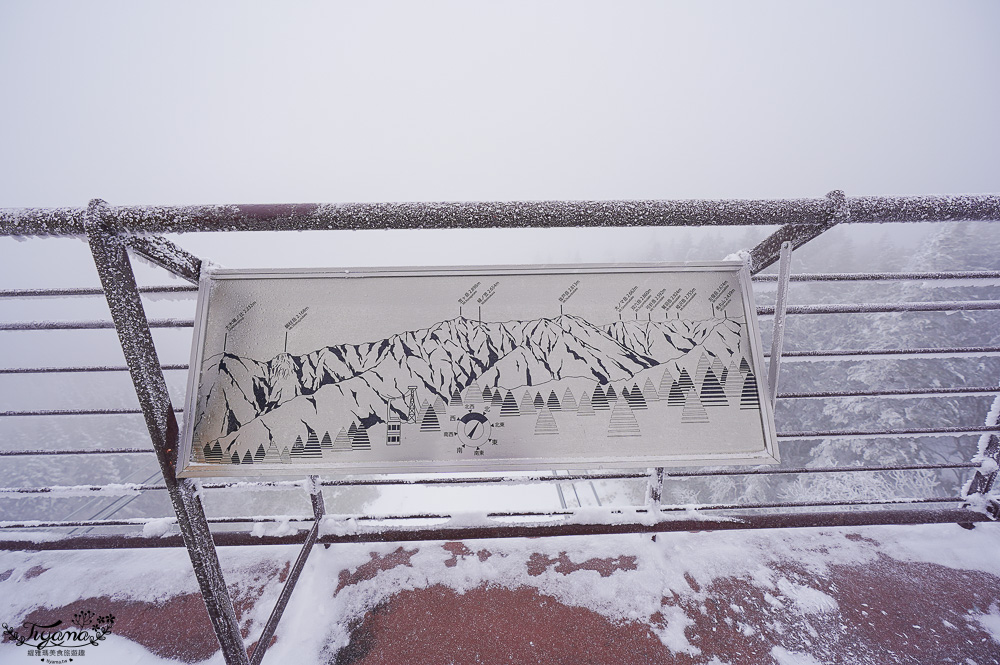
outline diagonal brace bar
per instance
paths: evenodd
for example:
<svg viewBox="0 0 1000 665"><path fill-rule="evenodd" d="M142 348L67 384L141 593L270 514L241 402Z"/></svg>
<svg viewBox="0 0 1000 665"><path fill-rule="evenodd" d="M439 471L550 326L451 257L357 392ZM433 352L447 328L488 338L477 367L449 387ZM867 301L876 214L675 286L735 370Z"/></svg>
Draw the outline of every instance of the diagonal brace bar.
<svg viewBox="0 0 1000 665"><path fill-rule="evenodd" d="M773 407L777 398L777 390L784 333L786 308L791 265L791 243L786 241L781 246L780 253L778 283L773 325L771 352L767 379L770 397Z"/></svg>
<svg viewBox="0 0 1000 665"><path fill-rule="evenodd" d="M129 248L141 256L174 274L197 285L201 274L202 261L198 258L164 237L153 235L126 236Z"/></svg>
<svg viewBox="0 0 1000 665"><path fill-rule="evenodd" d="M963 496L966 500L964 507L976 509L988 515L991 519L996 520L1000 519L1000 498L990 494L1000 470L1000 435L992 433L983 435L980 439L976 459L981 465L972 478L966 485L963 491ZM989 427L997 425L1000 420L1000 394L994 400L985 420L985 425Z"/></svg>
<svg viewBox="0 0 1000 665"><path fill-rule="evenodd" d="M997 477L1000 466L1000 435L994 434L989 435L985 445L981 447L980 457L982 461L981 469L977 469L973 477L968 483L963 493L966 502L964 507L969 508L975 506L982 510L994 520L1000 519L1000 501L990 494ZM988 417L987 422L993 419Z"/></svg>
<svg viewBox="0 0 1000 665"><path fill-rule="evenodd" d="M821 223L811 224L786 224L751 250L748 265L751 275L756 274L778 261L782 244L789 241L793 249L797 249L836 225L849 222L851 211L843 190L835 190L825 195L830 207L827 219Z"/></svg>
<svg viewBox="0 0 1000 665"><path fill-rule="evenodd" d="M227 665L245 665L249 663L232 602L227 589L213 540L196 487L191 480L179 481L175 474L179 437L179 430L126 249L127 241L103 223L105 203L95 199L89 206L86 228L90 246L164 480L215 632Z"/></svg>
<svg viewBox="0 0 1000 665"><path fill-rule="evenodd" d="M264 628L250 659L250 665L259 665L270 643L282 615L285 609L307 559L318 537L322 519L326 511L318 476L309 476L308 480L310 495L315 521L299 554L291 569L280 594Z"/></svg>

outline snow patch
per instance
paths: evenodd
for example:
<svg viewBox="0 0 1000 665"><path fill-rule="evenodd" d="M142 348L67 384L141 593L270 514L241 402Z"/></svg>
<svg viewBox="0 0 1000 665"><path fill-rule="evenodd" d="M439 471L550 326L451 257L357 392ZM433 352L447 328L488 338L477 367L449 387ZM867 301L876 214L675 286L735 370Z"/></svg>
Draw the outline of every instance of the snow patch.
<svg viewBox="0 0 1000 665"><path fill-rule="evenodd" d="M449 528L456 527L484 527L492 525L492 521L486 511L469 511L465 512L458 512L454 513L445 526Z"/></svg>
<svg viewBox="0 0 1000 665"><path fill-rule="evenodd" d="M734 253L728 255L722 260L727 261L738 261L742 263L747 263L751 256L750 250L746 249L741 249Z"/></svg>
<svg viewBox="0 0 1000 665"><path fill-rule="evenodd" d="M989 613L977 616L970 614L969 618L979 623L982 627L984 631L988 633L993 641L1000 644L1000 605L994 603L990 608Z"/></svg>
<svg viewBox="0 0 1000 665"><path fill-rule="evenodd" d="M320 537L328 535L339 536L352 535L363 531L355 517L349 517L345 518L333 516L326 516L321 520L318 534Z"/></svg>
<svg viewBox="0 0 1000 665"><path fill-rule="evenodd" d="M882 527L865 531L865 536L874 533L878 541L879 550L884 554L901 561L912 561L936 564L955 569L972 570L996 574L998 570L996 552L998 530L987 524L972 530L966 530L954 524L916 525L904 528Z"/></svg>
<svg viewBox="0 0 1000 665"><path fill-rule="evenodd" d="M168 536L172 525L176 522L176 518L164 517L165 518L152 519L143 526L142 533L144 537L163 537Z"/></svg>
<svg viewBox="0 0 1000 665"><path fill-rule="evenodd" d="M256 537L294 535L304 528L291 522L292 516L278 516L275 522L259 522L255 523L251 530L251 535Z"/></svg>
<svg viewBox="0 0 1000 665"><path fill-rule="evenodd" d="M778 587L783 595L793 601L797 608L802 612L806 614L821 613L837 611L839 606L836 600L827 594L814 588L793 583L783 578L778 581Z"/></svg>
<svg viewBox="0 0 1000 665"><path fill-rule="evenodd" d="M819 660L806 653L790 651L780 646L774 646L771 651L771 655L779 665L823 665Z"/></svg>
<svg viewBox="0 0 1000 665"><path fill-rule="evenodd" d="M665 625L661 627L655 625L652 630L666 647L676 653L682 653L693 656L701 653L700 649L690 644L685 634L685 629L695 624L680 607L670 607L665 609L660 613L664 616Z"/></svg>

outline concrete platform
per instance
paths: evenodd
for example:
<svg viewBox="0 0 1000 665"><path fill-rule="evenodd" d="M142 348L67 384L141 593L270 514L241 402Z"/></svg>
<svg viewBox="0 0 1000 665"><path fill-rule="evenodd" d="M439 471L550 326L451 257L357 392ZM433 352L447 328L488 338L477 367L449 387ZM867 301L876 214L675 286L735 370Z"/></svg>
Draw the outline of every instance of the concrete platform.
<svg viewBox="0 0 1000 665"><path fill-rule="evenodd" d="M648 536L417 543L410 545L348 545L317 549L308 563L264 662L361 664L640 663L811 665L818 663L953 663L1000 664L1000 527L986 523L969 532L953 525L663 534L654 541ZM150 551L0 553L0 619L14 627L64 620L85 609L116 616L112 635L74 662L223 662L183 550ZM254 644L296 551L288 547L245 547L220 550L248 648ZM43 662L7 641L0 646L0 663Z"/></svg>

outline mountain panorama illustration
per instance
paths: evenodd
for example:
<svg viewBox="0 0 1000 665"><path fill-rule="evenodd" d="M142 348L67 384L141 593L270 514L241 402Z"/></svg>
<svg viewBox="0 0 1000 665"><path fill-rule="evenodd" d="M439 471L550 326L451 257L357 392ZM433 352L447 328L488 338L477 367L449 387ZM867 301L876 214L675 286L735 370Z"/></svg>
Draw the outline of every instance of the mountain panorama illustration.
<svg viewBox="0 0 1000 665"><path fill-rule="evenodd" d="M746 323L738 319L621 321L598 326L574 315L525 321L483 322L460 317L370 343L332 345L303 355L280 354L265 362L226 352L204 360L201 381L209 389L199 398L192 461L203 463L287 463L296 458L336 457L338 451L366 452L378 447L434 442L454 452L488 456L506 438L579 441L581 432L599 430L609 438L648 435L643 429L697 430L719 422L744 425L760 418L757 383L748 361Z"/></svg>

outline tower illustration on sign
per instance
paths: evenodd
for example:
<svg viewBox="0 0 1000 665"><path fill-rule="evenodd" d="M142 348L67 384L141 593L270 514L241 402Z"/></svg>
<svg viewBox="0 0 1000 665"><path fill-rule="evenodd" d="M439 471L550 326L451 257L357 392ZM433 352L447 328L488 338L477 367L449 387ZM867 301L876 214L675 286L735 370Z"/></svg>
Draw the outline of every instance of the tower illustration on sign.
<svg viewBox="0 0 1000 665"><path fill-rule="evenodd" d="M386 437L386 445L391 446L396 446L401 444L402 440L402 423L415 424L418 422L418 411L416 399L417 386L408 386L406 395L402 399L406 412L405 416L400 415L400 412L395 410L391 402L387 404Z"/></svg>

